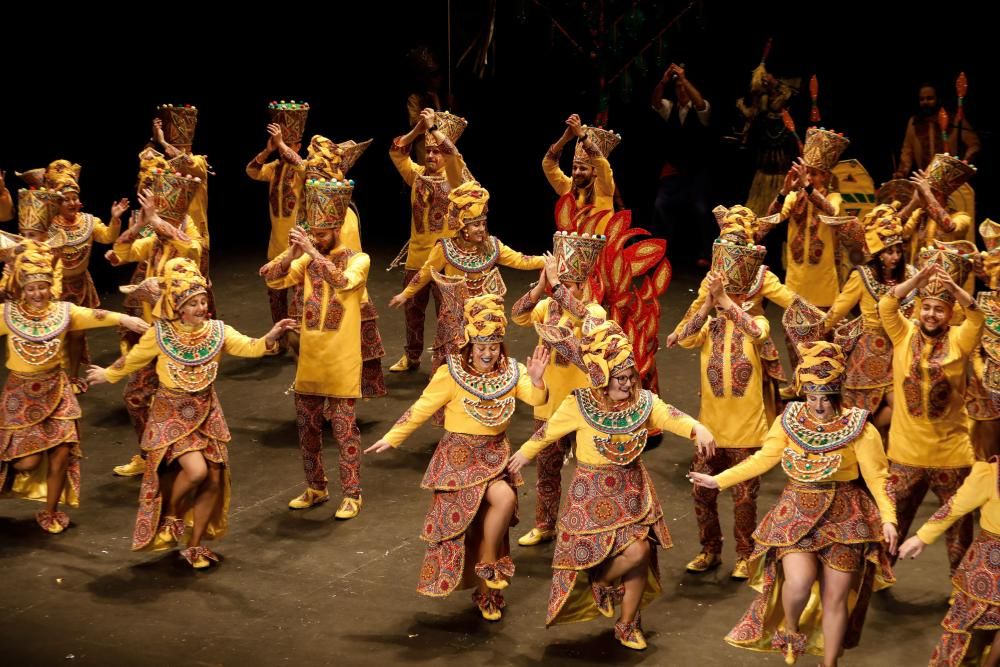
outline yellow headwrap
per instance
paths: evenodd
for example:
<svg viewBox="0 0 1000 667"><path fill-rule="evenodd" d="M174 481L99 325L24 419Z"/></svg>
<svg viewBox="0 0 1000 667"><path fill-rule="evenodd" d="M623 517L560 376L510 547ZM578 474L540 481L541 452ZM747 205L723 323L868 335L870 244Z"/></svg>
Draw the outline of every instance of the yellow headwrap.
<svg viewBox="0 0 1000 667"><path fill-rule="evenodd" d="M488 191L475 181L467 181L450 191L449 196L448 217L452 223L450 227L460 229L471 222L485 219L488 208L487 204L490 196Z"/></svg>
<svg viewBox="0 0 1000 667"><path fill-rule="evenodd" d="M78 183L81 171L81 166L64 159L60 159L54 161L47 166L45 173L45 182L47 187L62 192L79 192L80 190Z"/></svg>
<svg viewBox="0 0 1000 667"><path fill-rule="evenodd" d="M24 286L32 282L45 282L54 285L55 259L53 253L47 244L26 239L20 242L21 249L15 257L12 286L13 296L19 298L22 293Z"/></svg>
<svg viewBox="0 0 1000 667"><path fill-rule="evenodd" d="M464 306L464 343L488 343L503 342L507 320L504 310L504 303L502 297L492 294L484 294L466 300Z"/></svg>
<svg viewBox="0 0 1000 667"><path fill-rule="evenodd" d="M809 343L801 343L796 346L801 359L795 370L796 390L800 393L839 394L841 390L841 380L846 368L845 358L842 349L839 345L823 341Z"/></svg>
<svg viewBox="0 0 1000 667"><path fill-rule="evenodd" d="M178 311L185 301L198 294L207 294L207 282L200 272L196 263L188 258L175 258L168 261L164 268L164 276L161 280L161 294L154 307L153 312L154 317L167 320L177 319L179 315Z"/></svg>
<svg viewBox="0 0 1000 667"><path fill-rule="evenodd" d="M903 227L897 213L900 207L900 202L894 201L890 204L881 204L875 207L864 217L863 222L865 229L865 243L867 252L873 257L886 248L895 245L903 243Z"/></svg>
<svg viewBox="0 0 1000 667"><path fill-rule="evenodd" d="M580 349L593 388L606 387L614 373L635 366L635 362L632 346L628 338L617 323L612 320L602 321L595 326L587 326L586 319Z"/></svg>

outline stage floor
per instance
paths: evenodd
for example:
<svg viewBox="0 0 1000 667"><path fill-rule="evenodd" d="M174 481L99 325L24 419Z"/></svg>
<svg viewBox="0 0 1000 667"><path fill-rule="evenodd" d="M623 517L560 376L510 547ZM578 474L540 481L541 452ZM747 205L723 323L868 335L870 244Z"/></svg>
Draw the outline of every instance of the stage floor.
<svg viewBox="0 0 1000 667"><path fill-rule="evenodd" d="M738 650L721 641L752 599L750 588L727 578L735 556L728 538L722 568L702 576L685 575L684 564L700 550L686 472L691 461L692 444L671 436L643 457L656 485L675 547L661 554L664 595L642 613L650 649L636 654L614 642L611 619L544 629L550 578L551 547L512 547L517 573L508 591L504 619L495 625L482 621L466 590L439 601L414 592L424 547L418 535L430 494L418 485L440 432L425 425L399 450L363 460L364 507L359 518L345 523L333 520L337 501L295 513L285 505L304 488L291 395L295 361L289 356L259 360L227 359L215 383L233 436L230 451L233 487L228 536L209 545L222 556L222 564L196 573L175 552L134 553L129 550L140 478L118 479L110 471L136 452L135 435L121 400L121 385L95 387L83 397L83 497L69 530L59 536L44 535L32 518L41 504L11 499L0 501L0 654L7 665L380 665L396 663L524 665L650 664L719 666L781 664L780 656ZM845 665L926 665L938 636L950 588L944 544L935 544L919 560L900 564L894 588L874 595L861 645L846 654ZM213 277L222 319L248 335L261 335L270 327L266 295L258 271L260 256L213 257ZM423 369L411 374L386 374L390 396L357 404L364 446L374 443L419 394L427 379L428 355ZM401 271L385 272L391 252L375 252L368 288L378 307L387 368L402 352L403 314L384 305L400 287ZM698 352L677 349L658 353L662 397L682 410L698 414ZM663 299L661 342L693 298L694 277L678 276ZM514 539L533 525L535 469L529 466L519 495L522 523L511 532ZM96 362L108 365L116 356L117 335L112 328L88 334ZM533 331L511 325L507 338L512 356L523 360L535 343ZM758 516L767 511L786 479L777 468L764 478ZM521 404L508 435L515 447L531 435L531 409ZM509 308L536 275L505 270ZM339 498L335 453L327 436L331 494ZM725 495L721 501L724 533L731 536L731 503ZM778 318L771 312L772 330L783 352ZM118 307L118 294L104 294L106 307ZM928 501L916 521L921 522L935 507ZM799 664L816 664L808 655Z"/></svg>

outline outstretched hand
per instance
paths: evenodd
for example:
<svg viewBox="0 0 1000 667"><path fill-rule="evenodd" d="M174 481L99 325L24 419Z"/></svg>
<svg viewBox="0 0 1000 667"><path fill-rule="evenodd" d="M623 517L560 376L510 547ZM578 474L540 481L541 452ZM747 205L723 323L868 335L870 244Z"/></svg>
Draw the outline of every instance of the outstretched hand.
<svg viewBox="0 0 1000 667"><path fill-rule="evenodd" d="M106 371L102 366L92 365L86 370L85 377L89 385L94 385L107 383Z"/></svg>
<svg viewBox="0 0 1000 667"><path fill-rule="evenodd" d="M506 468L509 473L516 474L520 472L529 462L528 458L516 451L509 459Z"/></svg>
<svg viewBox="0 0 1000 667"><path fill-rule="evenodd" d="M528 372L534 386L541 388L545 386L543 378L544 372L548 365L550 357L550 351L543 345L537 345L532 354L528 359L526 364Z"/></svg>
<svg viewBox="0 0 1000 667"><path fill-rule="evenodd" d="M377 454L382 453L392 448L392 444L384 439L381 439L363 451L366 454L373 453Z"/></svg>
<svg viewBox="0 0 1000 667"><path fill-rule="evenodd" d="M687 474L687 478L696 486L697 486L709 489L717 489L721 488L719 484L712 475L705 474L692 471Z"/></svg>

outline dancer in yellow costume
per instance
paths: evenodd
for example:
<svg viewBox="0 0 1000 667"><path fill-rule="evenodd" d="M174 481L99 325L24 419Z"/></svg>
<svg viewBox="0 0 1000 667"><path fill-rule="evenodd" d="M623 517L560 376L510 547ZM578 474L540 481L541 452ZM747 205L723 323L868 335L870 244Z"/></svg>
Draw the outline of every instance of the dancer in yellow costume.
<svg viewBox="0 0 1000 667"><path fill-rule="evenodd" d="M550 354L540 345L525 365L509 357L503 341L507 324L501 296L481 295L464 301L463 347L438 369L419 399L403 414L388 433L365 452L383 452L400 444L439 409L445 408L445 434L439 442L420 486L434 492L421 537L427 545L417 591L431 597L444 597L459 589L476 587L473 598L485 620L498 621L506 602L500 591L508 586L515 569L509 550L508 529L518 522L516 487L524 483L520 476L505 471L510 449L506 432L518 399L537 407L548 398L543 376Z"/></svg>
<svg viewBox="0 0 1000 667"><path fill-rule="evenodd" d="M136 317L78 306L52 298L53 256L47 245L26 240L16 256L11 299L1 306L0 335L7 335L7 378L1 398L4 412L0 418L0 493L11 492L16 496L45 502L45 509L36 514L39 525L49 533L60 533L69 526L69 517L58 509L60 502L76 508L80 500L82 451L78 426L81 410L63 367L63 349L69 332L121 324L141 334L148 326Z"/></svg>
<svg viewBox="0 0 1000 667"><path fill-rule="evenodd" d="M542 161L542 168L547 180L559 197L572 192L579 207L592 206L597 210L614 211L615 182L608 157L621 140L620 135L610 131L583 125L579 115L573 114L566 121L566 128L558 141L550 146ZM565 145L575 138L576 142L573 159L572 177L566 175L559 166L559 160ZM595 231L603 234L605 221Z"/></svg>
<svg viewBox="0 0 1000 667"><path fill-rule="evenodd" d="M454 237L459 229L459 219L448 216L449 193L463 182L472 179L455 144L468 125L465 119L446 112L435 111L428 108L420 111L418 121L408 133L394 139L389 152L390 158L406 184L410 187L411 220L409 241L407 242L403 286L407 287L426 262L432 250L440 239ZM442 297L437 284L427 283L406 302L404 309L406 328L406 342L403 356L390 369L393 373L417 369L423 352L425 315L429 299L434 296L435 312L439 314ZM410 158L411 149L422 135L424 160L422 165Z"/></svg>
<svg viewBox="0 0 1000 667"><path fill-rule="evenodd" d="M700 350L701 404L699 419L715 435L717 447L714 456L695 455L691 470L707 474L716 474L745 460L756 452L768 429L765 405L763 364L760 355L761 346L768 340L769 324L764 314L750 315L753 301L747 301L747 294L757 283L766 251L763 246L738 243L720 237L712 246L712 269L708 277L709 295L681 332L678 343L684 348ZM693 487L692 492L702 551L686 565L687 572L700 573L720 566L723 540L718 511L718 490ZM753 550L752 534L756 525L759 478L753 477L732 487L736 560L731 578L748 579L748 561Z"/></svg>
<svg viewBox="0 0 1000 667"><path fill-rule="evenodd" d="M139 495L139 508L132 540L132 550L158 550L171 548L189 528L190 536L182 556L195 568L206 568L219 557L201 543L203 539L219 538L226 533L231 492L228 447L230 432L213 386L222 354L253 358L276 352L278 337L297 323L289 318L276 324L263 338L252 339L208 315L207 282L192 259L175 257L165 265L161 295L154 309L156 321L129 353L107 368L91 366L87 379L94 384L119 381L152 363L159 379L142 445L146 466Z"/></svg>
<svg viewBox="0 0 1000 667"><path fill-rule="evenodd" d="M553 237L554 256L547 259L538 282L512 306L512 321L522 326L542 326L546 332L542 337L542 343L552 350L545 376L549 397L545 404L534 408L534 431L540 429L572 391L590 385L587 376L571 359L572 352L563 337L568 336L578 346L583 318L588 317L598 322L607 318L605 309L592 299L588 280L606 242L605 236L558 232ZM531 546L553 540L561 495L561 471L566 457L572 448L572 440L567 436L541 452L537 460L535 525L517 540L521 546ZM551 288L551 297L543 297L547 288Z"/></svg>
<svg viewBox="0 0 1000 667"><path fill-rule="evenodd" d="M649 429L659 429L697 441L698 449L710 456L716 448L711 432L695 420L640 387L630 342L614 321L595 322L587 317L582 328L583 336L576 359L587 371L591 386L573 391L550 418L512 457L507 469L514 475L546 448L564 436L575 434L576 466L569 493L558 522L546 625L592 620L600 616L614 617L616 604L622 606L614 637L627 648L642 650L647 646L641 627L639 610L662 593L656 547L669 548L672 544L653 483L641 459Z"/></svg>
<svg viewBox="0 0 1000 667"><path fill-rule="evenodd" d="M724 639L732 645L751 650L780 652L790 664L803 654L822 655L824 667L834 667L843 649L857 646L871 593L895 583L887 555L895 552L897 536L895 508L887 490L887 462L878 431L867 422L867 412L860 408L842 409L840 394L846 359L838 345L822 342L799 344L800 363L796 370L796 387L807 401L789 403L765 436L761 449L742 463L715 476L694 472L688 474L694 484L711 489L724 489L764 473L779 464L789 480L777 502L753 533L756 545L750 558L751 586L758 594L743 617ZM862 476L871 494L857 483Z"/></svg>

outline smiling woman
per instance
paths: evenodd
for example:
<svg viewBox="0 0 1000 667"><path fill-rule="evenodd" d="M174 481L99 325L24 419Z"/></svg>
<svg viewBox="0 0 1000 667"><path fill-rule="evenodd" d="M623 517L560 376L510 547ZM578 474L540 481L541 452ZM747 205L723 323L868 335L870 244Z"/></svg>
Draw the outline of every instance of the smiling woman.
<svg viewBox="0 0 1000 667"><path fill-rule="evenodd" d="M280 321L262 338L252 340L220 321L208 319L207 284L193 259L175 258L166 263L161 295L153 311L157 319L127 355L108 368L92 366L87 374L91 383L116 382L153 363L159 383L150 408L150 418L141 443L145 464L139 508L132 539L132 550L162 550L172 548L189 529L188 547L181 554L194 568L205 568L218 559L216 554L201 544L202 540L222 537L227 530L230 487L228 443L231 436L213 387L221 357L224 353L244 357L258 357L277 351L277 339L296 324L291 318Z"/></svg>
<svg viewBox="0 0 1000 667"><path fill-rule="evenodd" d="M57 508L61 502L77 508L80 497L80 465L82 453L77 422L82 412L63 368L63 347L70 333L92 328L120 325L141 333L147 327L139 318L76 306L69 302L52 300L54 256L46 244L26 240L19 245L9 288L11 299L1 306L0 335L7 334L7 366L9 373L0 401L4 408L0 429L0 492L10 491L16 496L45 502L45 509L36 515L38 524L49 533L60 533L69 526L69 517Z"/></svg>
<svg viewBox="0 0 1000 667"><path fill-rule="evenodd" d="M474 587L473 600L485 620L499 621L506 603L501 591L508 586L516 568L510 557L508 531L518 520L516 487L524 483L519 474L505 470L510 451L506 430L514 414L517 398L533 406L545 404L548 392L542 377L549 360L549 352L539 345L526 366L507 356L504 340L507 322L501 296L486 294L465 300L462 346L440 366L416 403L406 410L387 434L365 452L377 454L398 446L434 413L443 408L445 433L436 448L421 485L434 493L421 537L428 545L416 591L429 597L444 597L456 590Z"/></svg>

